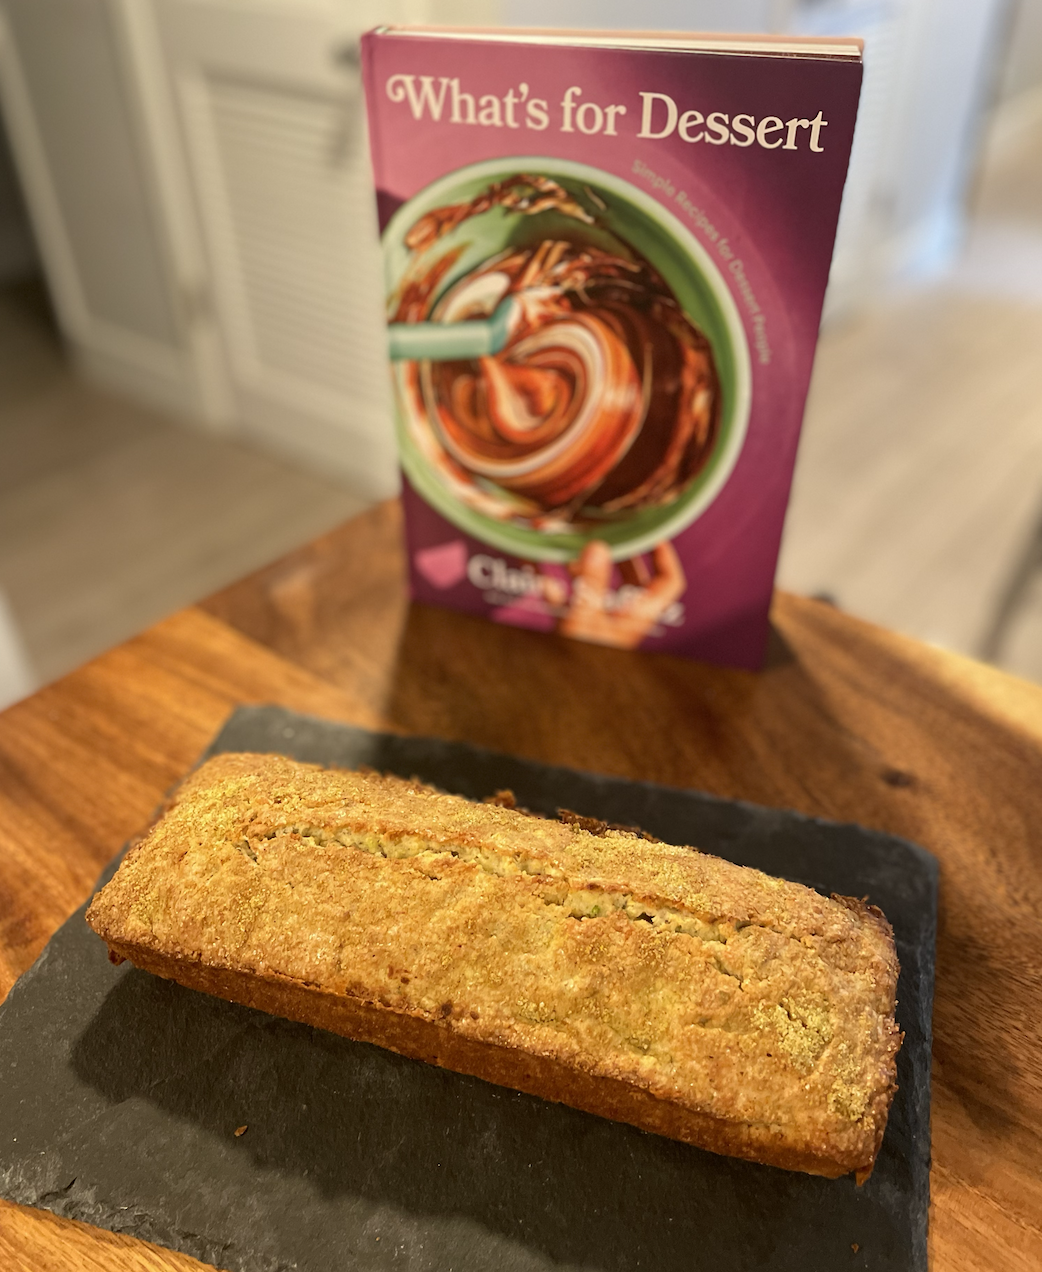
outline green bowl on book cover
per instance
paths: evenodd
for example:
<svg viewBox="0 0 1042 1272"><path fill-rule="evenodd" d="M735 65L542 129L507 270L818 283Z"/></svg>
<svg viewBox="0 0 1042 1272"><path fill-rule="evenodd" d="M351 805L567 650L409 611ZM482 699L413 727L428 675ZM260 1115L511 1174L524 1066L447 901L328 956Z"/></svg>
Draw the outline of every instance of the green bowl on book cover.
<svg viewBox="0 0 1042 1272"><path fill-rule="evenodd" d="M589 166L545 157L514 157L465 166L424 188L397 211L383 234L390 323L480 321L503 328L504 295L524 298L526 315L548 313L544 328L533 333L531 320L504 351L505 375L492 362L394 361L397 424L402 467L417 492L453 525L482 541L523 559L563 562L575 559L590 539L607 541L616 560L628 559L679 533L709 507L730 476L745 441L751 394L750 358L744 329L731 293L710 254L667 208L622 178ZM497 432L474 404L505 400L505 422ZM560 385L573 386L572 414L554 422ZM609 298L601 309L585 308L587 279L592 294ZM633 294L632 308L618 298Z"/></svg>

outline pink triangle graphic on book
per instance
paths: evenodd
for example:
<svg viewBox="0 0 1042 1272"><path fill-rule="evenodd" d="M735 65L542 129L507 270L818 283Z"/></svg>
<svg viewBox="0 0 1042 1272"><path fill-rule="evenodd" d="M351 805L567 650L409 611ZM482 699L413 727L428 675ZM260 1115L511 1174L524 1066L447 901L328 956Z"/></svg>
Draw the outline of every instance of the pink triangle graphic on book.
<svg viewBox="0 0 1042 1272"><path fill-rule="evenodd" d="M447 589L461 582L466 575L467 563L467 551L465 543L461 540L454 540L435 547L424 549L415 553L414 560L417 569L428 582L440 589Z"/></svg>

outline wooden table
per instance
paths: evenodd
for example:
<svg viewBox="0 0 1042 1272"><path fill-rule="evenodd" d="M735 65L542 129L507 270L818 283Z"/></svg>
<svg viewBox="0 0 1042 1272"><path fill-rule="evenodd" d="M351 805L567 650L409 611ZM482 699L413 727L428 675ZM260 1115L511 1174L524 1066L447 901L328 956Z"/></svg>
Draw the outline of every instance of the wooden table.
<svg viewBox="0 0 1042 1272"><path fill-rule="evenodd" d="M774 609L775 635L768 668L758 675L590 646L406 604L398 506L389 502L207 601L166 620L0 715L0 997L33 961L53 931L86 898L100 869L196 758L236 703L265 701L366 726L466 739L541 760L686 786L876 827L913 839L933 851L942 863L935 1016L931 1252L934 1269L1042 1269L1042 688L852 619L826 604L779 594ZM199 1269L191 1259L36 1211L0 1203L0 1268L11 1271Z"/></svg>

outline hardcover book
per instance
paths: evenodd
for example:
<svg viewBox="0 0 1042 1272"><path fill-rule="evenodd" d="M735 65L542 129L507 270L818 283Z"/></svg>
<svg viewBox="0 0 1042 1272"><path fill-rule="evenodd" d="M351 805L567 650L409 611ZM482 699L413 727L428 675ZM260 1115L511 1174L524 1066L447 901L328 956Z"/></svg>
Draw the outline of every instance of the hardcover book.
<svg viewBox="0 0 1042 1272"><path fill-rule="evenodd" d="M411 589L414 599L613 646L659 650L748 669L762 666L776 563L862 82L860 41L845 40L384 28L363 37L363 69L386 274L389 347L401 460Z"/></svg>

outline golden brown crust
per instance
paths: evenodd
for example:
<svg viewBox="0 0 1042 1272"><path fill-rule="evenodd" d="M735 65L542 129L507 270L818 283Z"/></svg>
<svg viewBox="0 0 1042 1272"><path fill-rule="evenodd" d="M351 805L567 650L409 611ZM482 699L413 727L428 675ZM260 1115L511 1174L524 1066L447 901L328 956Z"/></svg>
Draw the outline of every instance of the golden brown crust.
<svg viewBox="0 0 1042 1272"><path fill-rule="evenodd" d="M724 1153L820 1175L868 1174L880 1144L893 1091L899 1034L893 1019L897 966L890 927L877 909L848 898L831 897L673 845L650 844L634 833L533 819L509 807L471 803L401 779L319 769L274 756L225 755L210 761L185 782L171 811L131 853L87 913L114 955L183 984Z"/></svg>

